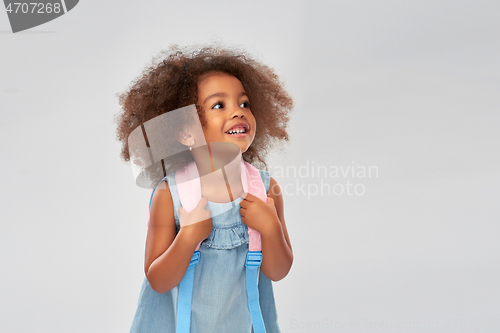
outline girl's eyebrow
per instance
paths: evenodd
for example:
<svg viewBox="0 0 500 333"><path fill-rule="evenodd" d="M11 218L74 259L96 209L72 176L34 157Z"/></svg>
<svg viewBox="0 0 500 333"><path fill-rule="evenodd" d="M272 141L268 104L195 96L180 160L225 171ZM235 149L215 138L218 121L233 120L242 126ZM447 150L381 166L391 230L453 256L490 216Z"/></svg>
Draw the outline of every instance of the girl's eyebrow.
<svg viewBox="0 0 500 333"><path fill-rule="evenodd" d="M204 100L203 104L208 100L211 98L216 97L224 97L228 96L224 93L216 93L214 94L213 94L209 96ZM246 93L246 92L242 91L244 92L242 92L237 96L239 97L246 96L248 97Z"/></svg>

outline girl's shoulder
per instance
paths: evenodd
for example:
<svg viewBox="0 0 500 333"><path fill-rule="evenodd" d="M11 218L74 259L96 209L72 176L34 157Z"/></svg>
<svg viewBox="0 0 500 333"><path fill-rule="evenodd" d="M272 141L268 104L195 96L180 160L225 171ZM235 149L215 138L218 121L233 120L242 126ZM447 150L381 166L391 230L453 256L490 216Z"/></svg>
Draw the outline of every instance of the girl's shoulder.
<svg viewBox="0 0 500 333"><path fill-rule="evenodd" d="M175 222L174 211L175 213L174 204L174 200L172 196L172 193L167 182L162 179L158 183L153 190L151 194L149 206L149 212L148 227L151 226L151 221L153 220L153 225L158 226L174 226Z"/></svg>
<svg viewBox="0 0 500 333"><path fill-rule="evenodd" d="M149 206L149 210L151 210L151 206L153 202L153 198L155 198L161 195L161 196L165 196L169 198L171 198L170 184L169 183L167 179L168 175L165 177L159 180L154 187L151 193L150 198Z"/></svg>

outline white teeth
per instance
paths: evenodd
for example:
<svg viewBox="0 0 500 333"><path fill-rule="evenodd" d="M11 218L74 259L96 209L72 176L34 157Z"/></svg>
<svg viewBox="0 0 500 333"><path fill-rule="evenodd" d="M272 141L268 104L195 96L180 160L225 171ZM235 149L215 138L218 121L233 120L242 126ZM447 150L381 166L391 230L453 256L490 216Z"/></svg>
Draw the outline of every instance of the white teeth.
<svg viewBox="0 0 500 333"><path fill-rule="evenodd" d="M232 134L235 134L246 133L246 130L244 129L239 129L237 130L231 130L226 133Z"/></svg>

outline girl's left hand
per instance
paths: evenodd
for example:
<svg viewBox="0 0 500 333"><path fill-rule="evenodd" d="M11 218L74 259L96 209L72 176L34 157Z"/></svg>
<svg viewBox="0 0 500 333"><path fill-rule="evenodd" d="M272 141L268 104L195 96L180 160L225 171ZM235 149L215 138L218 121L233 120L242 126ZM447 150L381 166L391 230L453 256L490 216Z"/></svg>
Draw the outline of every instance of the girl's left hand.
<svg viewBox="0 0 500 333"><path fill-rule="evenodd" d="M243 223L244 223L249 227L263 234L273 233L280 227L280 223L274 203L273 199L267 196L267 202L262 201L261 199L249 193L244 193L240 196L244 199L240 203L241 208L239 211L241 215Z"/></svg>

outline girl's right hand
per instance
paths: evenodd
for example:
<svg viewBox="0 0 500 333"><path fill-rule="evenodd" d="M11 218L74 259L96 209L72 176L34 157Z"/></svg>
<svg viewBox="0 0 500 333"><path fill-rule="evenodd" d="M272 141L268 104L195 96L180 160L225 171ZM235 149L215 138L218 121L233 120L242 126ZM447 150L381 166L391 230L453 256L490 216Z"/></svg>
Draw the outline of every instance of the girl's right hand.
<svg viewBox="0 0 500 333"><path fill-rule="evenodd" d="M208 200L203 196L196 206L191 212L187 213L183 207L180 207L178 211L180 226L182 231L189 234L189 238L196 242L197 245L199 243L208 237L212 230L213 224L212 226L211 211L206 209L205 208L208 202Z"/></svg>

